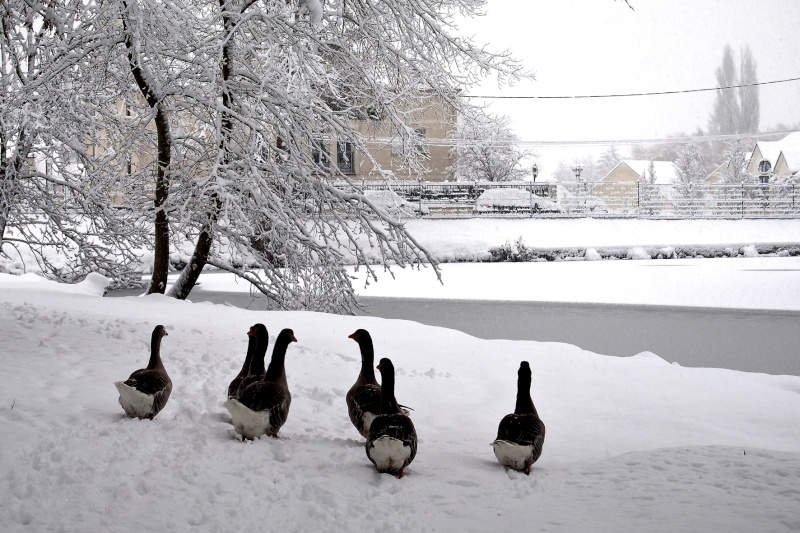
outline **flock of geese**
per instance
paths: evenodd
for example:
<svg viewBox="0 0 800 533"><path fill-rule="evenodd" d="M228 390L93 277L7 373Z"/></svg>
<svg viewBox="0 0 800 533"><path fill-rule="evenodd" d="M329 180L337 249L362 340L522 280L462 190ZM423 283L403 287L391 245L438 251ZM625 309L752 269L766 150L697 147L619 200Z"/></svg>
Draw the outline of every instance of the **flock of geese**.
<svg viewBox="0 0 800 533"><path fill-rule="evenodd" d="M417 434L407 408L398 404L395 395L395 371L391 359L381 358L377 367L381 375L381 384L376 379L374 368L374 347L369 331L359 329L348 336L359 344L361 355L361 369L355 382L346 395L346 402L350 419L358 432L366 439L366 455L379 472L402 477L405 469L414 459L417 451ZM248 332L248 346L245 360L240 372L229 384L226 402L222 404L230 413L235 431L244 439L254 439L266 435L276 438L288 416L291 400L284 364L287 350L290 344L297 341L292 329L283 329L276 339L269 365L264 368L269 338L267 327L260 323L252 326ZM500 421L496 439L492 444L496 457L501 465L529 474L532 465L541 455L546 427L539 417L530 395L531 371L528 361L521 361L518 373L516 408ZM147 367L133 372L127 380L114 383L120 394L119 401L128 416L152 420L166 405L172 390L172 383L162 362L160 353L161 339L169 333L159 324L152 332L150 357Z"/></svg>

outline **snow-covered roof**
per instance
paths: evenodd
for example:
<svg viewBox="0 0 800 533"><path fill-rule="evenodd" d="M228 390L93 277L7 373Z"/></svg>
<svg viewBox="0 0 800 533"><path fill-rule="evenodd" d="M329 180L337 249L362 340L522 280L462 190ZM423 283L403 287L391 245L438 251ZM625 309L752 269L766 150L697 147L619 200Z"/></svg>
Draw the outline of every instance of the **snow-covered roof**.
<svg viewBox="0 0 800 533"><path fill-rule="evenodd" d="M755 143L761 153L762 158L768 160L774 167L782 151L789 167L792 172L800 171L800 132L794 132L777 141L762 141Z"/></svg>
<svg viewBox="0 0 800 533"><path fill-rule="evenodd" d="M676 178L676 170L672 161L652 161L655 171L657 184L669 184L674 182ZM636 160L624 159L619 164L625 164L635 172L638 176L642 176L647 169L649 173L650 160Z"/></svg>

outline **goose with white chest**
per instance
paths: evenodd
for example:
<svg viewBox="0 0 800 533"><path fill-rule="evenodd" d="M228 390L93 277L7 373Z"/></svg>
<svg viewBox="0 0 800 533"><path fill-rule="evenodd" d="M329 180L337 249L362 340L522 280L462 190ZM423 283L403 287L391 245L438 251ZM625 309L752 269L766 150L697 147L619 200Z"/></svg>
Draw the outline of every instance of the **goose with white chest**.
<svg viewBox="0 0 800 533"><path fill-rule="evenodd" d="M417 434L413 423L410 418L403 413L394 396L395 386L395 370L392 362L387 358L382 358L377 367L381 374L382 387L381 412L372 422L366 444L366 453L369 459L380 473L389 473L395 475L399 478L403 477L405 468L414 460L417 450Z"/></svg>
<svg viewBox="0 0 800 533"><path fill-rule="evenodd" d="M238 398L230 398L222 405L230 412L235 430L244 439L253 439L267 434L277 439L279 430L287 420L291 399L285 372L285 356L289 344L297 341L291 329L283 329L276 339L270 364L262 379L248 385L239 391Z"/></svg>
<svg viewBox="0 0 800 533"><path fill-rule="evenodd" d="M529 475L532 466L541 456L545 435L545 425L539 417L531 397L530 392L532 377L530 366L527 361L522 361L518 371L517 397L514 413L506 415L499 424L496 440L491 445L500 464Z"/></svg>
<svg viewBox="0 0 800 533"><path fill-rule="evenodd" d="M151 354L147 367L133 372L127 380L115 382L115 386L119 393L119 402L129 417L152 420L165 406L170 396L172 389L172 383L161 359L160 350L163 337L169 335L163 325L157 325L154 329L151 336Z"/></svg>

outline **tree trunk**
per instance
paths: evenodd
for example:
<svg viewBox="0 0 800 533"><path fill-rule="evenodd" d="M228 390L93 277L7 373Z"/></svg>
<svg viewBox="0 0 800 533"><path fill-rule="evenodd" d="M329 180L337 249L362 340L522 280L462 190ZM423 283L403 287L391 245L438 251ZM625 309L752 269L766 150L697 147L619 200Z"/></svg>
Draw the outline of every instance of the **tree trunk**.
<svg viewBox="0 0 800 533"><path fill-rule="evenodd" d="M168 218L164 208L169 196L169 180L168 171L171 161L170 120L164 108L163 94L157 94L151 75L142 64L142 59L138 52L139 47L134 42L133 30L129 20L128 2L123 1L122 21L125 32L125 40L131 72L138 87L150 107L156 110L155 121L158 146L157 169L154 205L156 209L154 235L154 263L151 281L147 293L164 293L166 288L169 263L169 231Z"/></svg>
<svg viewBox="0 0 800 533"><path fill-rule="evenodd" d="M180 275L178 279L169 291L168 295L177 299L186 299L197 281L209 257L213 240L211 233L207 230L203 230L198 237L194 252L189 262Z"/></svg>
<svg viewBox="0 0 800 533"><path fill-rule="evenodd" d="M169 183L167 172L171 158L171 150L169 138L169 121L160 106L155 119L158 136L158 166L155 191L155 205L156 209L154 235L154 263L151 281L147 294L164 293L166 288L169 265L169 226L167 214L164 207L169 195Z"/></svg>
<svg viewBox="0 0 800 533"><path fill-rule="evenodd" d="M222 89L222 104L219 146L222 157L222 168L226 169L230 162L229 145L233 128L233 119L229 111L232 101L230 91L227 84L232 75L234 59L233 46L233 33L237 25L232 19L228 0L219 0L226 38L222 47L221 67ZM218 194L214 191L210 196L211 206L207 221L199 235L193 254L189 262L169 292L169 296L179 299L186 299L195 285L210 255L213 242L213 227L217 220L222 207ZM247 6L252 4L254 0L248 0L240 10L239 16Z"/></svg>

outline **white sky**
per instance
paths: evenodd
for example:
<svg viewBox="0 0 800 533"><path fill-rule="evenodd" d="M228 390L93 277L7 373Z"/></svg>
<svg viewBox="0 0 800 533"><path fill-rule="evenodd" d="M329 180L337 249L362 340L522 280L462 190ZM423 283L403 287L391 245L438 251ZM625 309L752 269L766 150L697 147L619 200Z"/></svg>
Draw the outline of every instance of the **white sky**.
<svg viewBox="0 0 800 533"><path fill-rule="evenodd" d="M715 87L715 69L720 65L724 46L730 43L738 58L739 49L749 44L757 63L757 74L759 82L800 77L800 0L631 0L633 11L621 0L532 0L525 2L488 0L485 17L461 24L462 31L495 50L509 50L535 73L536 80L498 89L496 80L488 80L480 87L468 91L472 94L549 96L630 93ZM513 117L515 132L526 141L644 139L661 138L683 132L690 133L705 127L714 101L714 92L680 95L584 100L494 100L490 110ZM768 130L780 122L791 124L800 123L800 81L760 87L761 131Z"/></svg>

